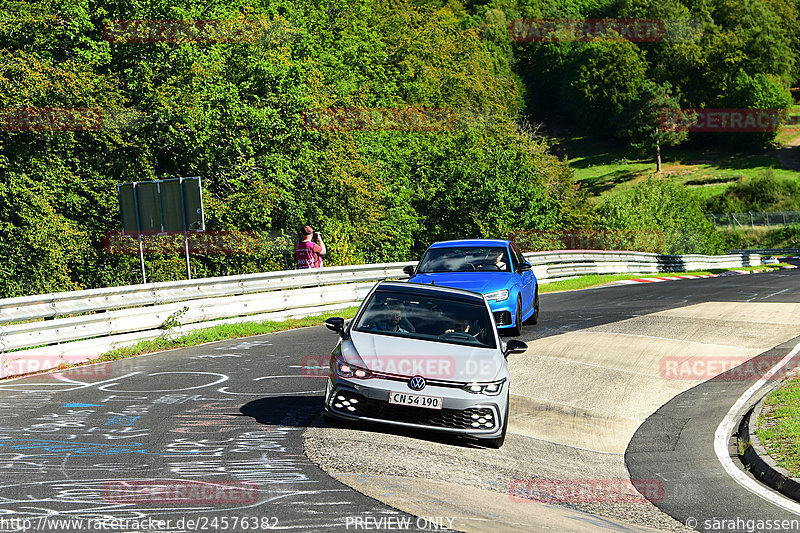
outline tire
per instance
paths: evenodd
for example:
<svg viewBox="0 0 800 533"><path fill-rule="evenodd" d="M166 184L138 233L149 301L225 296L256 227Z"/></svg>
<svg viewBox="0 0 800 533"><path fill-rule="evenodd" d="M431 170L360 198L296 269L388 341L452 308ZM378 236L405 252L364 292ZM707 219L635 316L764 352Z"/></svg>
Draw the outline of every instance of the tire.
<svg viewBox="0 0 800 533"><path fill-rule="evenodd" d="M507 400L502 432L500 436L496 438L490 439L486 439L485 443L487 447L495 449L501 448L504 443L507 431L509 410L509 403L510 397Z"/></svg>
<svg viewBox="0 0 800 533"><path fill-rule="evenodd" d="M515 325L508 329L510 336L518 336L521 334L522 324L522 318L521 311L522 305L521 296L518 296L515 317Z"/></svg>
<svg viewBox="0 0 800 533"><path fill-rule="evenodd" d="M539 302L538 287L537 285L534 301L534 311L530 317L523 323L527 324L534 325L538 324L539 312Z"/></svg>

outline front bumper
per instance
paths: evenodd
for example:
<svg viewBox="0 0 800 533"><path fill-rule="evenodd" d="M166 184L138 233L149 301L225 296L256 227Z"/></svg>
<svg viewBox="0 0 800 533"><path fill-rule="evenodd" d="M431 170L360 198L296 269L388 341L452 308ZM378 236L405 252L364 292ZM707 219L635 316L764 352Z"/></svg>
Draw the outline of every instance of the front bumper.
<svg viewBox="0 0 800 533"><path fill-rule="evenodd" d="M501 435L506 409L507 391L503 391L497 396L474 394L455 388L430 386L420 392L409 390L405 383L374 379L365 380L336 378L328 383L325 400L325 411L328 416L348 420L360 420L456 434L493 438ZM443 405L442 410L391 404L387 401L391 391L442 397ZM370 382L380 381L382 386L373 386Z"/></svg>
<svg viewBox="0 0 800 533"><path fill-rule="evenodd" d="M490 306L497 328L500 329L516 326L515 322L516 318L516 309L509 304L509 299L502 302L490 302Z"/></svg>

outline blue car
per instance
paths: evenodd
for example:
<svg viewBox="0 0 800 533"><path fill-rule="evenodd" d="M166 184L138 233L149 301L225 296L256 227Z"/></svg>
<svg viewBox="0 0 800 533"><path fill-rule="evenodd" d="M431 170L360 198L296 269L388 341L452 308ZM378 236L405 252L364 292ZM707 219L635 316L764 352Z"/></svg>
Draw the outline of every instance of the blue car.
<svg viewBox="0 0 800 533"><path fill-rule="evenodd" d="M515 244L506 240L477 239L438 242L429 247L416 267L408 266L403 271L411 277L410 282L431 284L468 290L484 294L489 302L498 329L515 336L520 334L522 323L537 324L539 311L538 284L529 264L525 259Z"/></svg>

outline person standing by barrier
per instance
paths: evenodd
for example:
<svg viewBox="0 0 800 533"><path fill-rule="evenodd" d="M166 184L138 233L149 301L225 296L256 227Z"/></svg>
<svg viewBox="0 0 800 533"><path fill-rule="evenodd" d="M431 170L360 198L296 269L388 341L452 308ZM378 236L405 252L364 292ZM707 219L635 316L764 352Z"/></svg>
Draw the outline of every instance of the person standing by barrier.
<svg viewBox="0 0 800 533"><path fill-rule="evenodd" d="M323 267L323 262L322 258L326 253L326 247L319 232L315 232L311 226L307 225L302 228L300 235L300 239L296 247L296 257L298 265L298 269L314 268ZM315 238L316 242L312 242Z"/></svg>

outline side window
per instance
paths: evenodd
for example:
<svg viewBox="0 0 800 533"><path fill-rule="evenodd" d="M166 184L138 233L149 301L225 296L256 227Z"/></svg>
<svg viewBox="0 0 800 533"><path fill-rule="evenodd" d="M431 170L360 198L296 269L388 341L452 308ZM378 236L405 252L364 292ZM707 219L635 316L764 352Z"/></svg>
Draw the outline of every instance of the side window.
<svg viewBox="0 0 800 533"><path fill-rule="evenodd" d="M512 254L513 254L515 258L515 262L517 266L520 265L525 262L524 256L523 256L514 243L513 243L509 246L511 246Z"/></svg>
<svg viewBox="0 0 800 533"><path fill-rule="evenodd" d="M518 268L519 264L517 255L515 252L512 243L510 250L510 269L512 272L516 272Z"/></svg>

